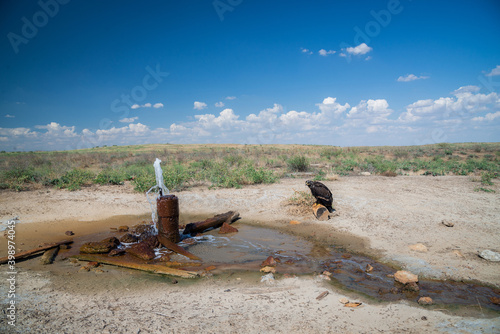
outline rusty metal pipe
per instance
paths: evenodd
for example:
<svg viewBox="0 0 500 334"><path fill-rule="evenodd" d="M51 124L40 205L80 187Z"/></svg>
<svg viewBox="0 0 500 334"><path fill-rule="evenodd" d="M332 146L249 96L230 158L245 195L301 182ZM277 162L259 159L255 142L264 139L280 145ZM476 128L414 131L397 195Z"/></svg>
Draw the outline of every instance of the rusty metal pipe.
<svg viewBox="0 0 500 334"><path fill-rule="evenodd" d="M158 239L161 243L162 238L168 240L174 243L178 243L180 241L179 226L179 209L178 198L174 195L166 195L158 197L157 202L157 210L158 220L157 224L158 234Z"/></svg>

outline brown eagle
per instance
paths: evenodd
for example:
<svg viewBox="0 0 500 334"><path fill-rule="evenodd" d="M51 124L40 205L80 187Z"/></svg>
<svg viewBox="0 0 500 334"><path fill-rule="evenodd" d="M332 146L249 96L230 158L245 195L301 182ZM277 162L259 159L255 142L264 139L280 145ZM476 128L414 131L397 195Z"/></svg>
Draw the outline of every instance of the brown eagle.
<svg viewBox="0 0 500 334"><path fill-rule="evenodd" d="M334 211L332 207L332 203L333 199L331 191L326 187L323 183L316 181L307 180L305 183L310 189L312 194L315 198L316 199L316 203L320 204L326 207L330 213Z"/></svg>

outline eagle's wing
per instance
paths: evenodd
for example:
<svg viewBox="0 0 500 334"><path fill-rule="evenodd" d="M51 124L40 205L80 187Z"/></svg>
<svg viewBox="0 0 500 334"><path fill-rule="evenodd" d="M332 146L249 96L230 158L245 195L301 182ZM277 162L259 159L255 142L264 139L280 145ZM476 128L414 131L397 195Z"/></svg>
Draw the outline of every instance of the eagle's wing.
<svg viewBox="0 0 500 334"><path fill-rule="evenodd" d="M313 196L320 199L327 201L331 201L332 199L332 194L328 188L323 184L320 182L315 181L313 185L314 191Z"/></svg>

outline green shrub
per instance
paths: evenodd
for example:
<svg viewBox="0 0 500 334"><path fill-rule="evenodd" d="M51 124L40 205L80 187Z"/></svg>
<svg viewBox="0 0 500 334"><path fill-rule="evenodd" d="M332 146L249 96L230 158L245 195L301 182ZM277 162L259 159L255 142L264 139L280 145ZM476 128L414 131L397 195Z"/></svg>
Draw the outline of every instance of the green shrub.
<svg viewBox="0 0 500 334"><path fill-rule="evenodd" d="M309 169L309 160L304 156L295 156L289 159L288 158L287 164L290 171L295 172L307 172Z"/></svg>
<svg viewBox="0 0 500 334"><path fill-rule="evenodd" d="M94 181L95 183L103 185L107 184L116 185L120 185L124 184L124 180L126 179L126 176L124 172L120 170L110 169L106 169L102 171L96 176L96 177Z"/></svg>
<svg viewBox="0 0 500 334"><path fill-rule="evenodd" d="M66 188L71 191L78 190L82 186L90 184L94 180L95 176L92 172L80 169L74 169L67 172L59 178L52 180L52 183L58 188Z"/></svg>
<svg viewBox="0 0 500 334"><path fill-rule="evenodd" d="M2 172L0 178L0 188L7 189L12 189L18 191L26 190L28 184L36 181L34 169L32 168L28 168L14 167L13 169Z"/></svg>

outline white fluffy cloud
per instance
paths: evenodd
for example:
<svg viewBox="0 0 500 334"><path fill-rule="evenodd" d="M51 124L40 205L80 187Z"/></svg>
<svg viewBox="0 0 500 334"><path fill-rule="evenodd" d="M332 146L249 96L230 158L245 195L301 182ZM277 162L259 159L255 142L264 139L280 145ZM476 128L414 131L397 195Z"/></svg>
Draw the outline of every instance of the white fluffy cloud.
<svg viewBox="0 0 500 334"><path fill-rule="evenodd" d="M373 50L374 49L370 47L365 43L361 43L361 44L355 47L350 47L343 49L347 54L356 55L363 55Z"/></svg>
<svg viewBox="0 0 500 334"><path fill-rule="evenodd" d="M227 96L226 99L229 100L233 100L237 98L234 96Z"/></svg>
<svg viewBox="0 0 500 334"><path fill-rule="evenodd" d="M239 143L244 144L295 143L344 145L403 144L408 145L450 140L460 141L470 138L482 138L498 140L498 129L500 117L500 95L494 92L482 93L478 86L462 86L446 96L435 99L422 99L409 104L398 114L390 108L389 102L385 99L363 99L353 106L330 96L326 97L311 110L287 110L280 103L244 116L227 107L218 113L199 113L190 121L167 124L163 127L151 128L145 124L137 123L138 117L121 118L121 125L97 130L84 129L79 133L74 126L66 126L55 122L32 127L0 128L0 148L7 150L70 149L108 145L118 145L141 144L158 142L185 143ZM464 131L476 131L474 137L463 136ZM431 132L437 130L445 135L437 137ZM206 108L206 104L199 102L201 108ZM484 133L488 133L482 137L476 137Z"/></svg>
<svg viewBox="0 0 500 334"><path fill-rule="evenodd" d="M129 118L124 118L119 120L119 122L126 123L132 123L136 121L139 117L133 117Z"/></svg>
<svg viewBox="0 0 500 334"><path fill-rule="evenodd" d="M69 126L62 126L58 123L54 122L52 122L46 125L36 125L35 128L38 129L43 129L47 130L47 134L50 136L57 136L72 137L76 137L77 135L75 132L75 126L67 127Z"/></svg>
<svg viewBox="0 0 500 334"><path fill-rule="evenodd" d="M150 107L157 108L161 108L165 106L161 103L155 103L154 105L151 103L146 103L143 105L135 104L131 106L131 109L146 108L152 108Z"/></svg>
<svg viewBox="0 0 500 334"><path fill-rule="evenodd" d="M500 65L498 65L488 73L487 72L486 76L496 76L500 75Z"/></svg>
<svg viewBox="0 0 500 334"><path fill-rule="evenodd" d="M203 102L196 101L195 100L193 109L200 110L205 109L207 106L207 104Z"/></svg>
<svg viewBox="0 0 500 334"><path fill-rule="evenodd" d="M418 80L427 79L430 77L428 76L417 76L413 74L406 74L408 75L398 77L397 81L400 82L408 82Z"/></svg>
<svg viewBox="0 0 500 334"><path fill-rule="evenodd" d="M302 48L300 48L302 53L311 54L313 54L313 52L308 49L304 48L300 47Z"/></svg>
<svg viewBox="0 0 500 334"><path fill-rule="evenodd" d="M465 114L471 114L489 110L492 108L500 106L500 96L494 92L487 94L478 93L480 88L476 86L463 86L451 93L454 96L448 97L442 97L435 100L429 99L423 100L419 100L411 104L406 107L406 112L402 113L399 119L404 122L413 122L424 119L439 119L459 116L463 118Z"/></svg>
<svg viewBox="0 0 500 334"><path fill-rule="evenodd" d="M350 106L348 103L342 105L337 102L336 103L336 98L328 97L324 99L322 103L316 104L319 107L320 111L326 115L336 117L340 115L346 111Z"/></svg>
<svg viewBox="0 0 500 334"><path fill-rule="evenodd" d="M223 107L226 105L221 101L216 103L215 102L215 107Z"/></svg>
<svg viewBox="0 0 500 334"><path fill-rule="evenodd" d="M480 121L478 122L487 121L492 121L497 118L500 118L500 111L493 113L489 113L482 117L481 116L472 118L472 121Z"/></svg>
<svg viewBox="0 0 500 334"><path fill-rule="evenodd" d="M322 49L318 51L319 55L327 57L325 56L327 56L331 54L335 54L337 52L333 50L328 50L328 51L324 49Z"/></svg>
<svg viewBox="0 0 500 334"><path fill-rule="evenodd" d="M8 118L15 118L15 116L13 115L7 114L3 117Z"/></svg>

